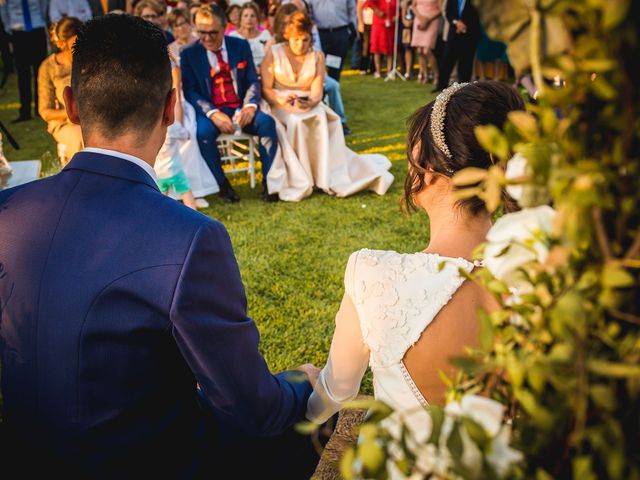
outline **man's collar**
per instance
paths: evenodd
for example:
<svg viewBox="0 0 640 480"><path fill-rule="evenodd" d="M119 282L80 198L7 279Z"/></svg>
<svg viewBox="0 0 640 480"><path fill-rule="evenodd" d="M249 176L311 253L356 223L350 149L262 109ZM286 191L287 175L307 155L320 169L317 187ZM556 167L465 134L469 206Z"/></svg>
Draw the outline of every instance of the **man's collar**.
<svg viewBox="0 0 640 480"><path fill-rule="evenodd" d="M128 161L133 163L137 165L141 168L155 181L158 178L152 166L143 160L135 156L117 151L109 149L98 148L94 147L87 147L82 150L82 152L92 153L96 153L120 158Z"/></svg>

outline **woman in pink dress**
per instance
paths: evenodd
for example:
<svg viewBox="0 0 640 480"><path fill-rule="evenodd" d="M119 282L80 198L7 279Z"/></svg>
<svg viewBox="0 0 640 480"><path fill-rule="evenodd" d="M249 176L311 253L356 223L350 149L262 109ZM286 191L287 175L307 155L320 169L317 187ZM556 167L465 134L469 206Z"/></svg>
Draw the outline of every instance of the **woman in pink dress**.
<svg viewBox="0 0 640 480"><path fill-rule="evenodd" d="M364 8L371 8L374 13L373 22L371 30L370 52L374 54L375 71L374 78L381 78L381 59L382 55L386 55L387 71L388 76L392 74L392 59L394 47L394 40L397 0L366 0L364 4Z"/></svg>
<svg viewBox="0 0 640 480"><path fill-rule="evenodd" d="M413 4L409 7L413 12L415 16L411 46L416 48L416 52L419 58L419 62L420 68L418 76L418 82L423 83L427 82L428 65L430 65L433 73L433 80L437 85L438 75L438 71L437 62L433 51L436 45L439 19L442 14L442 0L413 0ZM403 0L403 12L407 9L408 0Z"/></svg>

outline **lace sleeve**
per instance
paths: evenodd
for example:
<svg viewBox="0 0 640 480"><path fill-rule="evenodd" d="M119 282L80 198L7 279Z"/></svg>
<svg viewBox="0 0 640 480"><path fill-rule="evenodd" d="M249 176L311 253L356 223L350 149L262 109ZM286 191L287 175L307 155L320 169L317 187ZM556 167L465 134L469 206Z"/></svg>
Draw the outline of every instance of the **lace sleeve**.
<svg viewBox="0 0 640 480"><path fill-rule="evenodd" d="M353 299L353 274L357 253L350 257L345 273L345 293L339 310L336 316L336 326L327 362L321 372L313 392L308 401L306 418L317 423L323 423L341 408L342 403L355 397L359 393L360 383L368 365L369 357L368 347L364 344L360 327L360 323Z"/></svg>

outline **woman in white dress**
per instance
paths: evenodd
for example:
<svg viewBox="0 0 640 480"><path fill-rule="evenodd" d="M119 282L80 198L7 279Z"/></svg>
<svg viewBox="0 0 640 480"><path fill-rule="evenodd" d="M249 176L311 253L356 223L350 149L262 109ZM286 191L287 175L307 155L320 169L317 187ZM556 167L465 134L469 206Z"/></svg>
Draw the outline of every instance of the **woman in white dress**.
<svg viewBox="0 0 640 480"><path fill-rule="evenodd" d="M430 232L428 245L422 252L405 254L392 251L362 249L350 255L345 274L345 293L336 318L336 326L328 359L308 403L307 418L320 424L358 393L362 377L369 364L372 370L375 397L393 407L396 415L403 415L417 440L423 441L431 428L426 408L430 403L443 404L446 388L439 376L439 369L451 376L450 358L464 355L466 346L477 346L479 342L478 307L489 311L496 307L495 301L483 288L472 282L465 282L458 269L471 271L477 266L471 260L473 250L484 241L492 223L492 217L477 196L460 201L450 178L458 171L467 167L488 168L492 165L491 157L479 145L474 135L474 127L483 124L502 126L509 111L525 109L522 99L513 87L492 81L467 84L455 84L442 92L435 101L417 111L411 119L408 141L409 171L405 184L405 202L408 208L425 210L429 218ZM397 417L391 416L387 422L393 426Z"/></svg>
<svg viewBox="0 0 640 480"><path fill-rule="evenodd" d="M239 15L239 27L235 30L229 33L230 36L247 40L250 46L255 66L258 71L265 55L265 47L267 43L271 39L271 35L268 30L259 30L259 19L260 17L258 5L253 2L247 2L242 5Z"/></svg>
<svg viewBox="0 0 640 480"><path fill-rule="evenodd" d="M267 181L270 194L278 193L281 200L298 201L310 195L314 186L339 197L344 197L368 188L381 195L385 193L393 181L393 177L388 171L391 165L386 157L379 155L359 155L346 147L340 117L322 102L325 66L323 53L312 50L312 24L308 14L301 12L293 13L285 30L287 42L274 45L267 53L261 67L263 92L262 109L275 118L280 148L269 172Z"/></svg>

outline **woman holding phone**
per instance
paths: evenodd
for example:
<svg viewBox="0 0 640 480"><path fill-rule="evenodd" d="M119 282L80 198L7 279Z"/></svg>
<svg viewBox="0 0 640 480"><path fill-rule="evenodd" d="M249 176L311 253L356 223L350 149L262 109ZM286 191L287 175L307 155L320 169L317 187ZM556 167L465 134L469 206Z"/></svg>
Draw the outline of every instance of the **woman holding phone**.
<svg viewBox="0 0 640 480"><path fill-rule="evenodd" d="M310 195L316 187L330 194L344 197L367 188L384 195L394 178L388 171L391 165L386 157L379 155L358 155L346 147L340 117L322 102L325 65L323 54L312 48L312 23L307 13L297 12L292 15L284 31L285 42L273 45L266 55L261 65L263 101L262 109L275 118L280 147L268 175L267 181L269 193L278 193L281 200L298 201Z"/></svg>

